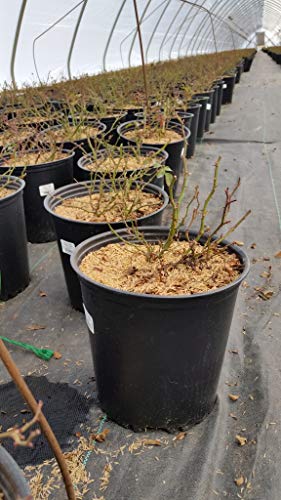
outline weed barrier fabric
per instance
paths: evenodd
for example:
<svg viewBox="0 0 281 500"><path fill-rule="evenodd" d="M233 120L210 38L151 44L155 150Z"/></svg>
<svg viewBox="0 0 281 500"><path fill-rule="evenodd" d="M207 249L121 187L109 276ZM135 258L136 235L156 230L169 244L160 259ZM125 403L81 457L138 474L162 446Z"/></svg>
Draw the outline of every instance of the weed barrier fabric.
<svg viewBox="0 0 281 500"><path fill-rule="evenodd" d="M93 402L93 398L82 395L74 388L65 383L50 383L47 377L40 377L28 376L24 379L37 400L44 400L44 405L43 412L58 439L63 450L67 449L75 435L75 430L79 424L86 421L89 413L90 407ZM25 421L31 420L32 416L32 412L17 390L13 381L1 386L0 399L0 418L3 429L8 429L12 427L23 425ZM42 434L34 440L34 446L32 449L24 447L14 448L12 440L6 440L3 444L5 448L21 466L39 464L44 460L52 458L52 452L44 436ZM34 428L39 427L38 423Z"/></svg>
<svg viewBox="0 0 281 500"><path fill-rule="evenodd" d="M47 376L50 382L68 384L83 395L88 394L94 398L87 421L78 425L79 432L88 435L101 427L110 431L103 443L95 443L96 452L92 451L85 461L87 470L94 480L84 500L103 497L107 500L207 500L246 498L250 500L279 500L281 488L281 441L280 424L281 406L280 389L281 383L280 302L281 260L274 257L281 249L281 226L278 213L281 213L280 143L281 109L280 93L281 79L280 69L267 55L258 53L250 73L242 75L240 84L235 89L235 98L232 105L223 107L221 116L205 137L204 143L197 146L195 159L189 161L190 176L190 189L199 182L202 198L210 190L211 176L210 169L219 155L223 156L220 171L218 197L211 208L211 223L224 199L224 187L232 187L240 174L242 184L238 196L239 203L233 205L232 219L236 221L247 209L252 208L252 214L235 234L235 239L244 243L243 247L248 253L253 264L246 285L240 291L219 385L216 407L209 417L200 424L188 430L186 435L169 434L161 431L136 434L112 422L101 420L104 415L98 407L87 331L83 314L73 311L69 305L56 244L29 245L33 281L23 293L0 307L0 334L61 352L63 358L46 363L31 354L14 347L10 349L23 374L33 372L32 377ZM108 463L112 466L106 489L102 489L101 478ZM2 366L0 373L1 388L10 380ZM31 331L26 329L31 324L43 325L44 329ZM236 436L246 437L247 443L241 447L236 441ZM229 394L240 396L236 403L229 398ZM77 446L76 436L68 449L73 449ZM247 483L237 487L235 480L241 479ZM61 487L59 500L66 498ZM154 441L154 445L144 444L148 439ZM56 491L49 498L58 498ZM270 265L272 277L268 278Z"/></svg>

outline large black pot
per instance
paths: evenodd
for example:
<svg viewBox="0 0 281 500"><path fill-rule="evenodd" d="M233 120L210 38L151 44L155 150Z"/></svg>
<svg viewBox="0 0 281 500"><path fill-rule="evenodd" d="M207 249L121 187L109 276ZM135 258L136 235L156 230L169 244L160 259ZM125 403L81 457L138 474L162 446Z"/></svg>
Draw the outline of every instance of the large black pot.
<svg viewBox="0 0 281 500"><path fill-rule="evenodd" d="M203 97L198 97L193 99L188 105L188 106L195 104L199 104L201 105L199 115L198 125L197 134L197 142L201 142L204 136L206 123L207 109L207 104L209 103L209 99L207 95Z"/></svg>
<svg viewBox="0 0 281 500"><path fill-rule="evenodd" d="M194 156L196 147L197 135L198 131L199 121L200 110L202 106L200 103L193 103L195 104L189 103L191 104L188 104L187 112L193 114L193 118L191 124L191 134L188 140L187 158L190 158Z"/></svg>
<svg viewBox="0 0 281 500"><path fill-rule="evenodd" d="M90 138L85 138L73 141L69 140L62 143L58 142L57 145L62 148L68 150L74 150L73 165L73 173L74 179L79 180L79 175L80 171L78 168L77 163L80 158L87 153L91 151L91 148L100 147L100 141L104 138L104 134L106 130L106 125L96 120L90 120L84 123L88 125L96 127L101 131L95 136ZM50 130L62 127L60 125L55 127L51 127Z"/></svg>
<svg viewBox="0 0 281 500"><path fill-rule="evenodd" d="M215 90L212 89L212 90L201 93L195 94L194 97L195 99L199 98L200 99L203 97L208 97L208 100L206 104L206 114L205 127L204 131L207 132L210 130L211 119L212 113L212 109L214 97Z"/></svg>
<svg viewBox="0 0 281 500"><path fill-rule="evenodd" d="M104 133L104 139L108 144L113 145L113 146L118 144L119 136L117 132L117 129L119 125L125 121L125 112L123 115L111 116L107 116L103 118L100 119L100 122L106 125L106 129Z"/></svg>
<svg viewBox="0 0 281 500"><path fill-rule="evenodd" d="M237 68L236 77L235 83L238 84L240 83L241 77L244 70L244 62L243 60L237 65L236 70Z"/></svg>
<svg viewBox="0 0 281 500"><path fill-rule="evenodd" d="M253 60L254 59L250 57L246 57L245 59L244 57L244 72L249 72L251 68Z"/></svg>
<svg viewBox="0 0 281 500"><path fill-rule="evenodd" d="M219 92L220 88L219 85L214 85L213 88L214 92L213 96L213 100L211 112L211 124L214 124L216 121L218 104Z"/></svg>
<svg viewBox="0 0 281 500"><path fill-rule="evenodd" d="M62 199L67 199L88 194L87 186L91 186L91 181L87 181L66 186L57 190L51 195L46 198L44 203L46 209L52 217L57 237L58 245L62 263L67 287L70 300L72 307L79 310L83 310L81 291L79 281L70 264L70 257L76 246L89 237L108 231L110 228L108 224L100 222L92 223L68 219L58 215L53 210L59 205ZM163 212L167 206L169 201L168 197L164 191L157 186L149 184L143 189L146 192L154 193L161 196L163 200L163 204L161 208L152 214L139 218L137 221L138 226L149 224L154 225L160 224ZM116 230L132 223L128 221L122 222L111 223L112 228ZM98 187L94 190L97 191Z"/></svg>
<svg viewBox="0 0 281 500"><path fill-rule="evenodd" d="M32 500L31 493L28 485L25 479L23 471L20 468L8 452L0 445L0 491L2 491L4 495L4 500Z"/></svg>
<svg viewBox="0 0 281 500"><path fill-rule="evenodd" d="M26 288L30 281L29 272L27 246L27 242L25 221L23 199L23 191L25 184L24 180L11 176L9 186L12 194L0 199L0 296L0 300L5 301L13 297ZM0 181L0 185L5 185L9 178L5 176L1 176Z"/></svg>
<svg viewBox="0 0 281 500"><path fill-rule="evenodd" d="M128 177L138 176L138 180L142 180L144 182L149 182L162 188L164 185L164 175L160 176L157 176L157 171L159 171L159 166L164 165L168 158L168 153L165 151L161 151L150 146L143 146L139 148L138 153L143 156L148 156L154 154L151 158L151 166L144 170L138 168L137 157L136 160L136 169L117 172L111 172L111 174L107 174L98 171L92 172L86 167L95 160L91 152L78 160L78 166L81 171L79 175L82 180L87 180L103 178L104 179L117 178L125 175ZM135 149L131 146L122 146L122 150L117 147L113 149L99 149L96 153L96 159L100 161L110 155L117 158L124 154L129 154L131 151L132 155L136 154Z"/></svg>
<svg viewBox="0 0 281 500"><path fill-rule="evenodd" d="M189 152L188 152L193 141L193 137L192 136L193 130L192 123L194 118L194 114L184 110L180 109L176 110L177 114L179 117L179 119L174 119L172 120L181 123L183 123L185 127L189 130L190 130L190 135L188 139L187 147L186 152L186 157L189 158L191 157Z"/></svg>
<svg viewBox="0 0 281 500"><path fill-rule="evenodd" d="M218 80L214 82L216 86L217 88L218 86L217 97L217 104L216 115L219 116L221 112L222 100L223 96L223 92L224 80Z"/></svg>
<svg viewBox="0 0 281 500"><path fill-rule="evenodd" d="M84 241L76 248L71 258L71 263L80 280L84 305L89 332L100 403L102 408L109 417L126 427L132 427L136 430L151 428L162 428L171 431L199 422L212 411L217 397L216 393L238 289L249 270L249 260L244 252L238 247L230 246L230 250L236 253L244 268L239 278L232 283L219 289L198 295L180 296L160 296L131 293L109 287L96 282L87 277L80 271L79 266L83 258L89 253L109 244L121 242L118 237L109 232ZM159 227L144 227L139 229L149 242L155 242L167 237L168 229ZM125 239L129 238L127 230L123 230L118 233Z"/></svg>
<svg viewBox="0 0 281 500"><path fill-rule="evenodd" d="M24 191L24 206L26 219L27 235L28 241L32 243L41 243L55 240L56 238L51 219L48 214L44 209L43 200L45 196L57 188L69 183L73 182L73 160L74 152L63 150L67 157L43 164L39 164L25 167L21 166L13 168L13 175L20 178L24 173L26 185ZM0 164L0 171L6 171L11 167Z"/></svg>
<svg viewBox="0 0 281 500"><path fill-rule="evenodd" d="M234 90L235 85L236 75L232 75L234 76L224 76L223 79L224 80L223 91L222 103L223 105L232 103Z"/></svg>
<svg viewBox="0 0 281 500"><path fill-rule="evenodd" d="M182 137L178 141L172 142L166 145L162 143L163 144L154 144L142 143L141 146L151 146L160 149L165 149L169 156L166 161L166 165L172 169L174 175L177 179L175 186L175 191L176 189L178 180L181 172L182 166L183 155L185 154L185 147L187 144L188 139L190 135L190 130L185 127L181 124L171 121L170 121L167 127L168 129L173 130L179 133ZM122 124L118 127L118 132L124 145L131 145L135 146L137 144L134 140L126 138L126 132L144 127L144 121L133 121Z"/></svg>

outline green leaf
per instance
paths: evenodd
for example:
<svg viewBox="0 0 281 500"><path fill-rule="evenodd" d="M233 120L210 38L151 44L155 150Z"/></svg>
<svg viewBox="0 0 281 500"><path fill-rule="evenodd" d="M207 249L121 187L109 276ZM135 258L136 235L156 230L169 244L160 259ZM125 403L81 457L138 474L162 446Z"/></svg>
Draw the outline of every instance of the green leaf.
<svg viewBox="0 0 281 500"><path fill-rule="evenodd" d="M165 175L165 180L168 187L170 187L174 181L174 177L170 172L166 172Z"/></svg>

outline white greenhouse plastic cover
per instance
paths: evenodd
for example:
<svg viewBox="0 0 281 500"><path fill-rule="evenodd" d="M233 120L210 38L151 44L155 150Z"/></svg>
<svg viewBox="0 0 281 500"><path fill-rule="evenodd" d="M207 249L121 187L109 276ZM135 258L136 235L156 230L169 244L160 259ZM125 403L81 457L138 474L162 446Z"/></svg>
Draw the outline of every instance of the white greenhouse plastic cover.
<svg viewBox="0 0 281 500"><path fill-rule="evenodd" d="M106 70L117 69L140 63L140 56L133 0L1 0L1 14L2 20L0 34L1 51L0 82L23 84L72 77L87 73L91 74ZM266 44L281 44L281 1L267 0L180 0L137 0L146 60L150 62L192 54L256 46L256 33L265 31Z"/></svg>

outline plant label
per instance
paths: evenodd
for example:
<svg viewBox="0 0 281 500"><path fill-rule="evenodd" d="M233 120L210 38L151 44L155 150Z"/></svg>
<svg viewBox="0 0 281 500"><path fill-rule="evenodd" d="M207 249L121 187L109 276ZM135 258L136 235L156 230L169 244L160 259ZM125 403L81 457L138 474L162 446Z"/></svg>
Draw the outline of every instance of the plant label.
<svg viewBox="0 0 281 500"><path fill-rule="evenodd" d="M210 111L212 107L210 103L207 103L207 105L206 109L209 111Z"/></svg>
<svg viewBox="0 0 281 500"><path fill-rule="evenodd" d="M75 244L72 242L71 242L61 239L60 241L63 254L64 253L69 255L73 255L72 254L75 248Z"/></svg>
<svg viewBox="0 0 281 500"><path fill-rule="evenodd" d="M55 187L53 183L48 183L50 184L40 185L39 188L39 192L41 197L43 197L53 193L55 189Z"/></svg>
<svg viewBox="0 0 281 500"><path fill-rule="evenodd" d="M223 84L222 88L225 89L227 88L227 84L225 84L227 83Z"/></svg>
<svg viewBox="0 0 281 500"><path fill-rule="evenodd" d="M89 329L92 334L96 333L95 332L94 327L94 321L92 317L88 311L87 310L84 304L83 303L83 307L84 309L86 322Z"/></svg>
<svg viewBox="0 0 281 500"><path fill-rule="evenodd" d="M185 149L183 146L181 153L181 157L183 158L184 157L184 153Z"/></svg>

